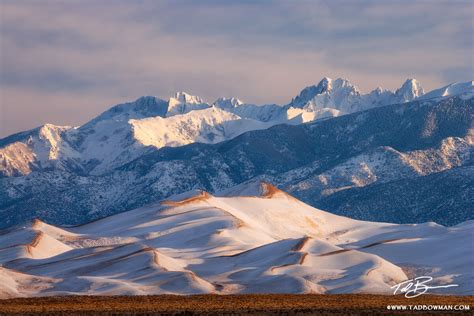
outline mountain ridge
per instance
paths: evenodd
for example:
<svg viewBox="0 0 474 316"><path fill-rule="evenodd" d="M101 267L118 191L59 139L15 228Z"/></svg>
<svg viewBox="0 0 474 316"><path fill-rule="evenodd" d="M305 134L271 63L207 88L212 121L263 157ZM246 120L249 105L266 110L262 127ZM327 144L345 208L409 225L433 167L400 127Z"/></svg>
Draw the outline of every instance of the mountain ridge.
<svg viewBox="0 0 474 316"><path fill-rule="evenodd" d="M24 175L34 170L54 168L95 175L109 171L140 156L148 151L150 146L179 146L195 142L213 143L229 139L249 130L264 129L277 124L299 124L355 112L394 103L402 103L423 97L423 90L417 80L409 79L395 92L377 89L367 94L361 94L359 90L347 80L339 78L335 80L325 77L315 86L307 87L287 105L283 106L273 104L261 105L247 104L235 98L220 98L212 104L206 103L200 98L183 92L178 92L167 101L151 96L140 97L135 101L114 106L83 125L78 127L63 127L47 124L27 132L18 133L0 140L0 176ZM165 133L152 128L146 131L141 128L142 133L147 135L145 143L135 132L135 125L144 126L139 120L149 121L153 116L158 121L162 118L170 121ZM446 86L431 93L432 97L448 96L452 93L465 94L474 91L472 82ZM241 120L226 135L222 131L227 121ZM207 111L207 118L200 116L201 123L195 122L201 111ZM40 133L54 130L54 137L48 138ZM217 110L208 110L215 108L237 116L223 115ZM52 158L45 159L45 155Z"/></svg>
<svg viewBox="0 0 474 316"><path fill-rule="evenodd" d="M76 224L136 207L175 194L195 189L203 189L213 193L253 179L266 179L313 206L328 205L327 209L336 213L352 209L359 219L388 221L402 223L434 220L446 225L453 225L472 218L468 183L462 175L470 170L462 167L472 165L472 138L474 110L473 99L456 96L435 100L422 100L403 104L380 107L335 118L295 125L281 124L265 129L247 132L230 140L215 144L195 143L178 147L148 148L147 152L111 171L101 175L89 176L58 170L36 171L25 176L0 178L0 209L4 216L3 228L36 217L46 219L54 224ZM432 194L451 201L452 191L431 185L428 177L424 183L423 176L442 172L450 169L448 180L459 185L459 199L443 209L437 208L441 200L434 204L428 200L420 200L418 206L403 198L403 187L394 199L371 199L363 207L352 197L371 190L371 186L384 184L378 198L396 191L389 186L404 178L410 191L405 195L412 196L418 192L424 195L423 187L430 188ZM381 219L379 215L381 200L390 201L383 207L387 216ZM331 196L342 196L340 200L327 204ZM313 185L318 177L329 181ZM386 163L395 169L381 168ZM339 192L351 192L355 195L343 195ZM352 176L358 181L351 183ZM341 170L347 173L342 178Z"/></svg>

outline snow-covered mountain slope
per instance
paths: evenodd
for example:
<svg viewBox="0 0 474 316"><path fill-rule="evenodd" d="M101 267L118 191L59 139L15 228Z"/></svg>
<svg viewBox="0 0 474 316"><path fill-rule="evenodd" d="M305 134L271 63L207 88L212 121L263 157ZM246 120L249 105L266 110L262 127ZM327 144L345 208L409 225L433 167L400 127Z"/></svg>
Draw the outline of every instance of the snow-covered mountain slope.
<svg viewBox="0 0 474 316"><path fill-rule="evenodd" d="M0 227L7 227L39 217L53 224L78 224L144 205L171 195L195 189L202 189L214 193L248 181L267 180L313 206L360 219L402 223L435 221L444 225L454 225L473 218L472 208L474 192L473 171L474 100L457 97L449 97L441 100L433 99L376 108L335 118L297 125L280 125L265 129L246 132L230 140L215 144L196 143L178 147L158 148L151 146L139 157L107 173L94 175L55 169L33 172L25 176L0 178L0 211L3 216ZM166 120L178 119L184 115L175 115ZM156 118L144 119L154 122Z"/></svg>
<svg viewBox="0 0 474 316"><path fill-rule="evenodd" d="M469 81L467 82L454 83L438 89L436 89L422 96L420 99L441 98L456 95L464 95L467 97L472 97L474 93L474 81Z"/></svg>
<svg viewBox="0 0 474 316"><path fill-rule="evenodd" d="M267 128L280 123L300 124L302 120L294 119L295 114L289 119L286 115L286 109L277 105L265 105L261 106L246 104L235 108L225 107L225 101L216 101L215 105L210 105L204 102L198 97L181 92L166 101L153 97L142 97L133 102L117 105L80 127L64 127L47 124L31 131L17 134L0 140L0 175L8 177L26 175L34 171L49 170L53 169L95 175L106 173L147 153L151 147L156 148L180 146L191 143L215 143L231 139L247 131ZM238 105L240 101L231 101L230 105Z"/></svg>
<svg viewBox="0 0 474 316"><path fill-rule="evenodd" d="M247 131L267 128L271 126L267 123L250 119L245 119L231 113L215 107L212 107L198 111L193 111L192 115L181 114L166 118L156 117L139 120L132 120L128 122L132 127L134 138L144 145L159 148L169 146L180 146L196 142L203 143L216 143L231 139Z"/></svg>
<svg viewBox="0 0 474 316"><path fill-rule="evenodd" d="M432 148L401 152L389 146L383 146L353 157L324 172L309 177L287 188L290 192L297 191L304 195L306 191L319 195L318 197L330 195L338 191L359 187L363 187L375 183L384 183L398 180L418 177L440 172L468 164L471 159L471 153L474 149L474 135L467 135L463 138L455 137L449 137L442 140L439 146ZM289 178L289 174L282 174L279 182Z"/></svg>
<svg viewBox="0 0 474 316"><path fill-rule="evenodd" d="M412 225L400 225L358 221L334 215L311 207L269 184L261 183L244 189L246 196L229 195L217 197L205 192L190 192L145 207L106 218L77 227L59 228L37 220L26 226L4 231L0 235L0 298L26 296L65 295L71 294L94 295L180 294L217 293L221 294L246 293L393 293L391 286L413 277L427 275L434 277L433 284L458 284L458 287L439 290L438 294L455 294L470 295L474 293L472 265L474 258L468 254L472 251L473 223L469 222L450 228L431 223Z"/></svg>
<svg viewBox="0 0 474 316"><path fill-rule="evenodd" d="M179 93L167 102L153 97L143 97L133 102L116 106L80 127L63 127L47 124L37 129L1 140L0 155L0 174L10 177L28 174L33 171L48 170L52 169L96 175L110 171L141 156L150 150L149 146L156 148L179 146L195 142L208 143L215 143L233 138L246 131L267 128L275 124L238 116L230 112L201 102L199 98Z"/></svg>
<svg viewBox="0 0 474 316"><path fill-rule="evenodd" d="M74 170L82 168L79 161L80 155L65 139L63 135L73 128L64 126L58 126L46 124L41 127L28 132L23 132L18 135L13 135L0 141L4 145L0 147L0 174L4 176L14 176L27 174L34 170Z"/></svg>
<svg viewBox="0 0 474 316"><path fill-rule="evenodd" d="M214 143L231 139L247 131L267 128L279 124L299 124L342 115L389 104L402 103L423 97L423 89L415 79L408 79L396 93L378 88L368 94L363 94L352 84L344 79L331 80L325 77L319 84L304 89L290 104L283 106L274 104L258 105L245 103L235 98L220 98L211 105L200 98L180 91L166 101L153 96L144 96L135 101L117 105L80 127L63 127L47 124L34 130L17 134L0 140L0 175L6 177L26 175L33 171L40 171L53 169L77 173L83 175L100 175L111 171L150 152L150 149L183 145L197 142ZM451 85L427 94L424 98L451 96L472 91L472 82Z"/></svg>

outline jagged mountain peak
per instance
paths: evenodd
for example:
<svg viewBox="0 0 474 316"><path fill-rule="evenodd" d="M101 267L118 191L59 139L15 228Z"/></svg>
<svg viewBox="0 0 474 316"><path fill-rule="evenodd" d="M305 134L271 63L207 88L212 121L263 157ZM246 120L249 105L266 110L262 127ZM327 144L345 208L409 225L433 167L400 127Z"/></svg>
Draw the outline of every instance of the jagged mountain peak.
<svg viewBox="0 0 474 316"><path fill-rule="evenodd" d="M361 93L357 86L353 84L348 80L343 78L333 79L325 77L316 85L310 86L302 90L300 94L291 101L288 106L296 108L302 108L313 111L319 111L328 108L334 109L340 111L340 114L346 114L371 108L390 104L401 103L411 101L424 95L424 91L420 83L415 79L407 79L401 87L394 92L377 87L376 89L366 94Z"/></svg>
<svg viewBox="0 0 474 316"><path fill-rule="evenodd" d="M387 90L382 88L382 87L379 86L372 91L372 92L378 94L380 94Z"/></svg>
<svg viewBox="0 0 474 316"><path fill-rule="evenodd" d="M400 97L402 102L405 101L410 101L414 99L423 95L424 95L424 91L420 83L415 79L408 78L403 84L400 88L396 90L395 94Z"/></svg>
<svg viewBox="0 0 474 316"><path fill-rule="evenodd" d="M348 80L344 78L339 78L332 80L326 77L319 83L325 83L325 79L329 79L329 87L327 90L329 91L338 89L342 88L346 88L348 87L353 90L358 91L358 88Z"/></svg>
<svg viewBox="0 0 474 316"><path fill-rule="evenodd" d="M318 88L317 90L319 91L318 94L329 90L332 88L332 79L328 77L323 77L316 87Z"/></svg>
<svg viewBox="0 0 474 316"><path fill-rule="evenodd" d="M222 98L218 98L213 104L213 105L222 109L228 109L235 108L245 103L242 102L242 101L234 97L227 98L225 97L220 97Z"/></svg>
<svg viewBox="0 0 474 316"><path fill-rule="evenodd" d="M180 92L176 92L173 97L171 97L169 102L175 102L191 104L200 104L205 103L202 98L198 97L200 96L195 96L182 91L178 91Z"/></svg>
<svg viewBox="0 0 474 316"><path fill-rule="evenodd" d="M166 116L171 116L179 114L183 114L191 111L196 110L202 109L210 107L210 105L204 102L203 99L197 96L191 95L185 92L176 92L174 96L169 99L168 103L168 107L167 111Z"/></svg>
<svg viewBox="0 0 474 316"><path fill-rule="evenodd" d="M292 99L292 100L288 105L297 108L301 108L308 104L312 100L316 97L320 95L324 95L339 94L341 90L345 93L359 94L357 87L351 83L346 79L342 78L332 79L328 77L323 77L317 85L308 86L301 91L299 95Z"/></svg>

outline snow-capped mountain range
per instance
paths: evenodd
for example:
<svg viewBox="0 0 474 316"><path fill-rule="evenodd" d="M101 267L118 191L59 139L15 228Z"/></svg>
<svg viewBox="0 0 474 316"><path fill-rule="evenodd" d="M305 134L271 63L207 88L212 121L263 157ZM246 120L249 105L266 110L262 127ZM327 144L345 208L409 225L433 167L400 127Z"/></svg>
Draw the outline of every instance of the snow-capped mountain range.
<svg viewBox="0 0 474 316"><path fill-rule="evenodd" d="M181 92L166 100L148 96L113 107L80 127L64 127L47 124L33 130L15 134L0 140L0 211L4 217L0 227L8 227L39 216L57 224L75 224L144 205L152 201L195 188L204 189L214 193L248 181L268 180L314 206L322 206L328 210L363 219L414 222L433 220L452 225L472 217L471 199L472 184L465 185L472 177L473 123L473 82L455 83L425 94L417 80L410 79L394 92L380 89L364 94L346 80L325 78L316 85L307 87L287 105L268 104L264 105L247 104L235 98L221 98L209 104L200 98ZM443 188L443 184L459 184L460 188L449 196L438 194L413 204L413 200ZM411 188L403 193L404 202L390 194L401 188ZM383 204L380 198L381 192L388 195Z"/></svg>
<svg viewBox="0 0 474 316"><path fill-rule="evenodd" d="M307 87L287 105L283 106L273 104L267 105L246 104L235 98L221 98L211 104L205 102L199 97L180 92L166 101L156 97L146 96L131 102L115 106L84 125L77 127L65 127L48 124L31 131L17 134L0 140L0 173L6 176L25 175L34 170L58 169L98 175L108 172L144 154L150 148L175 147L197 142L202 143L216 143L233 138L245 132L252 130L265 129L278 124L298 124L355 112L391 104L403 103L424 97L423 87L414 79L408 79L396 93L379 88L367 94L363 94L353 85L346 80L323 78L318 85ZM473 82L460 84L454 84L432 92L432 97L474 92Z"/></svg>
<svg viewBox="0 0 474 316"><path fill-rule="evenodd" d="M279 293L350 293L393 294L395 285L418 276L427 275L433 278L429 286L453 285L449 287L429 291L438 294L472 295L474 291L473 277L472 234L474 222L470 221L449 228L433 223L402 225L359 221L339 216L311 207L267 183L256 183L229 189L225 195L215 196L203 191L189 192L134 210L75 227L57 227L38 220L0 234L0 298L64 295L113 295Z"/></svg>
<svg viewBox="0 0 474 316"><path fill-rule="evenodd" d="M318 85L308 87L302 90L301 93L290 102L289 106L311 110L321 110L327 108L339 111L344 114L351 113L379 106L406 102L411 101L424 95L424 91L419 82L414 79L407 79L401 87L394 92L388 90L384 90L380 87L367 94L362 94L357 87L352 84L348 81L340 78L335 80L325 77L320 81Z"/></svg>

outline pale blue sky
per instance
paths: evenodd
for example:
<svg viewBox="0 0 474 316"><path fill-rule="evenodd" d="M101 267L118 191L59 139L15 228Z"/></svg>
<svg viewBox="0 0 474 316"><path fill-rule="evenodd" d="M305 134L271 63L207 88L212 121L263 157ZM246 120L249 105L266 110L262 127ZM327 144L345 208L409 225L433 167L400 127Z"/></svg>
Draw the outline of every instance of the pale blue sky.
<svg viewBox="0 0 474 316"><path fill-rule="evenodd" d="M176 91L184 91L198 95L210 102L221 96L235 96L250 103L286 103L304 87L318 82L323 76L347 78L365 92L379 86L395 90L407 77L415 77L428 90L453 82L473 80L473 31L474 1L217 1L44 1L0 0L0 102L0 137L47 123L74 125L81 124L114 104L134 99L142 95L154 95L166 98Z"/></svg>

